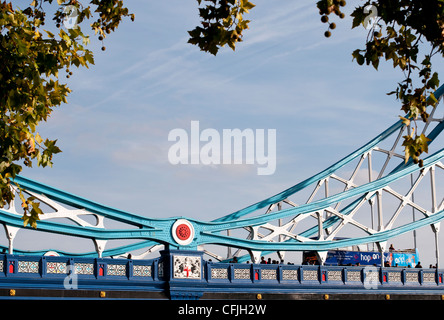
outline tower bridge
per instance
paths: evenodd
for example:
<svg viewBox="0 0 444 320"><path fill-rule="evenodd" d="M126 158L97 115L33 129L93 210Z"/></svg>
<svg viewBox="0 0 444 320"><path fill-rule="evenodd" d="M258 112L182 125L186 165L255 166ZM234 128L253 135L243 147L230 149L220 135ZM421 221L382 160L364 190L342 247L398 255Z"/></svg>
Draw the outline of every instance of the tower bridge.
<svg viewBox="0 0 444 320"><path fill-rule="evenodd" d="M439 268L439 233L441 221L444 217L443 165L444 149L437 139L444 127L442 100L444 87L440 87L434 94L438 101L431 111L428 121L418 128L429 140L429 151L420 166L404 159L401 138L413 130L400 120L355 151L319 173L259 202L211 221L202 221L188 217L152 218L113 208L21 176L14 178L14 188L35 197L44 209L36 230L23 226L22 214L19 204L14 201L7 207L0 209L0 223L3 224L8 244L3 247L4 254L0 255L0 297L40 296L80 297L130 297L180 299L197 299L217 297L265 297L269 295L290 298L300 294L339 295L408 295L417 294L439 296L444 295L443 270ZM436 269L386 267L387 241L412 232L427 226L434 233ZM374 246L381 259L376 266L326 266L329 251L340 248ZM15 240L23 234L23 229L35 233L37 240L40 233L70 238L68 249L49 247L43 250L15 247ZM282 260L288 253L309 251L316 254L318 265L260 264L260 258L276 252ZM76 238L79 242L92 241L94 251L72 252Z"/></svg>

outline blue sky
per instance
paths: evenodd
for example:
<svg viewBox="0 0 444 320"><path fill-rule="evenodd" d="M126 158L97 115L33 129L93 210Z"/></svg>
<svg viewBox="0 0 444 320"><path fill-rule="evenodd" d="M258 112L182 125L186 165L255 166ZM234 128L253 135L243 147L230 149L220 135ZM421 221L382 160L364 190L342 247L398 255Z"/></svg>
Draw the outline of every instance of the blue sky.
<svg viewBox="0 0 444 320"><path fill-rule="evenodd" d="M379 71L352 62L352 50L363 47L367 31L362 27L351 30L351 19L336 19L337 26L330 39L323 36L327 25L321 23L315 2L287 0L275 1L255 0L256 6L247 17L252 21L236 51L224 47L215 57L187 43L188 33L199 23L197 1L142 1L128 0L128 7L136 16L135 22L125 21L114 34L109 35L105 41L106 51L100 51L101 44L93 35L90 46L95 52L95 64L88 69L75 70L68 83L73 92L67 100L38 131L45 137L56 138L63 153L55 156L53 168L24 170L22 175L110 206L151 217L184 216L209 221L271 196L322 170L368 141L397 120L401 113L398 103L385 93L393 90L402 78L400 71L393 71L389 63L382 63ZM189 129L191 120L198 120L201 127L219 130L235 128L277 129L277 165L274 175L259 176L253 165L229 165L212 167L200 165L173 165L168 162L168 132L176 128ZM350 3L344 11L349 12L353 9Z"/></svg>

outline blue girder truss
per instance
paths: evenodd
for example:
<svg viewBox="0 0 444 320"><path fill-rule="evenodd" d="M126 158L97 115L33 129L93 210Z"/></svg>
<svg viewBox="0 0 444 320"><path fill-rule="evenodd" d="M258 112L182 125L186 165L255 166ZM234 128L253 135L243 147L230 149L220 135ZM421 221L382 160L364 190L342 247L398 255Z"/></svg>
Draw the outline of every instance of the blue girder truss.
<svg viewBox="0 0 444 320"><path fill-rule="evenodd" d="M274 252L301 251L312 250L320 253L337 248L375 243L383 249L387 240L429 225L437 233L439 229L439 223L444 217L444 201L435 184L437 171L444 170L444 166L441 162L444 156L444 149L438 148L423 159L423 166L404 161L402 152L396 152L400 147L402 136L410 133L411 128L400 120L363 146L323 171L279 193L245 208L211 221L200 221L189 217L151 218L116 209L20 176L16 177L14 181L23 191L32 195L46 205L47 209L38 224L36 232L46 232L92 240L96 246L95 251L72 252L58 248L47 248L35 251L14 247L14 239L23 227L22 214L13 203L7 208L0 209L0 222L4 225L9 241L8 252L41 255L49 251L55 251L61 255L91 257L124 256L134 251L164 246L177 250L199 250L212 245L238 249L236 254L241 259L252 259L257 262L259 256ZM443 118L436 117L444 90L441 86L434 94L438 102L423 130L432 145L444 128ZM431 199L426 205L416 202L413 196L426 175L430 176L428 184ZM309 189L313 188L308 200L299 205L290 198ZM382 200L385 193L400 202L394 209L386 209ZM357 220L358 212L365 206L376 215L370 219ZM385 158L379 171L371 166L375 153L383 154ZM410 221L400 219L408 208L416 211L421 217ZM337 237L346 224L360 231L345 237ZM105 228L104 220L116 221L122 228ZM108 243L115 240L132 240L130 244L126 243L109 248ZM407 192L397 192L393 186L400 182L404 186L409 185ZM357 179L357 175L364 170L369 174L367 180ZM180 238L177 225L185 226L187 233ZM82 219L88 215L97 218L95 223ZM341 188L330 188L333 181L343 184ZM390 140L390 147L385 149L381 146ZM213 254L221 260L231 258ZM345 179L341 170L349 174ZM301 223L310 219L311 224Z"/></svg>

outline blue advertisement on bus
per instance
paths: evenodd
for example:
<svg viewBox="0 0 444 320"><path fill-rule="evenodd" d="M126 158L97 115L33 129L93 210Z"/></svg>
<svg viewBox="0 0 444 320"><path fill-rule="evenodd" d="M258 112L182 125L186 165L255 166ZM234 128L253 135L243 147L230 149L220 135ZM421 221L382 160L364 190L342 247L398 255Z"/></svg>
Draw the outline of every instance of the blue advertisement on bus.
<svg viewBox="0 0 444 320"><path fill-rule="evenodd" d="M379 266L381 262L381 257L379 252L351 251L333 250L335 251L328 251L327 258L325 264L326 265L378 265ZM395 266L404 267L415 267L418 262L418 254L416 250L411 250L408 252L384 252L384 261L388 266L397 267Z"/></svg>

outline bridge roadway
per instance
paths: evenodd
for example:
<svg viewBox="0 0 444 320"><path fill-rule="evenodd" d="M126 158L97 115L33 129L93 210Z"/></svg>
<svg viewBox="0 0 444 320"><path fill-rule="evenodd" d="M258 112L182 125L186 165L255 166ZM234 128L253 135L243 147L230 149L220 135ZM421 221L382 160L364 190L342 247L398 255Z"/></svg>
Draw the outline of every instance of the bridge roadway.
<svg viewBox="0 0 444 320"><path fill-rule="evenodd" d="M162 251L159 258L147 260L21 255L0 254L0 299L154 299L187 300L221 299L228 300L272 300L361 299L399 299L444 300L444 269L383 268L370 266L319 266L272 264L215 263L204 260L202 251Z"/></svg>

